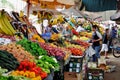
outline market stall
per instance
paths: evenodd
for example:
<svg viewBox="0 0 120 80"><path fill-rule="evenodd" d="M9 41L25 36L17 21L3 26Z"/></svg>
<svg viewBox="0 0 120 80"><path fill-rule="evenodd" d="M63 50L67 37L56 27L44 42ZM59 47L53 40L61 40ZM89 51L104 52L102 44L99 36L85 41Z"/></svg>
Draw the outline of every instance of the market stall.
<svg viewBox="0 0 120 80"><path fill-rule="evenodd" d="M4 10L0 10L1 14L0 21L1 19L0 38L0 42L1 60L1 65L2 69L7 69L7 71L5 71L10 73L6 75L8 76L2 76L7 79L12 76L14 78L21 78L26 77L29 79L40 79L38 80L44 79L46 80L48 77L48 80L50 80L49 76L50 74L52 78L51 80L53 80L53 71L61 74L60 76L63 76L64 66L66 66L68 64L72 57L79 56L77 57L81 56L81 57L85 55L84 53L85 49L90 45L88 43L81 40L79 40L67 41L66 39L62 38L61 34L52 33L51 35L44 34L40 35L38 33L36 30L29 21L27 17L26 16L22 14L18 14L17 12L12 12L11 16ZM58 19L62 22L63 22L67 19L65 19L61 16L57 18L58 21ZM56 24L59 22L55 22L56 17L53 21L52 25ZM68 23L69 27L73 28L73 26ZM13 63L9 61L13 59L15 60ZM6 60L3 59L6 57ZM3 65L2 63L3 61L4 63ZM73 24L72 20L71 23ZM7 57L10 56L12 57ZM24 77L19 77L22 76ZM46 39L47 37L47 41Z"/></svg>
<svg viewBox="0 0 120 80"><path fill-rule="evenodd" d="M0 74L1 77L6 78L5 80L10 79L8 78L13 78L12 80L24 78L24 80L62 80L64 79L68 80L65 75L66 71L68 75L68 73L74 73L78 75L82 75L82 74L86 75L87 70L89 71L86 66L91 64L88 64L88 58L92 56L94 51L91 46L89 42L92 37L92 25L96 25L98 26L98 30L103 34L104 28L100 26L99 22L89 21L86 16L82 14L82 16L80 13L76 14L77 11L73 8L71 6L71 8L67 10L62 12L64 13L74 11L74 14L70 15L59 13L61 14L54 14L55 10L50 10L49 8L49 11L36 9L36 11L32 10L31 11L32 15L33 14L34 18L36 18L35 23L39 24L36 29L36 25L34 25L34 21L25 15L24 12L20 11L20 13L12 11L11 13L6 12L8 11L2 10L0 12L1 16L0 17L0 62L1 69L6 71ZM82 79L85 77L79 77L77 79ZM7 73L6 76L2 74ZM42 28L40 33L40 29L38 28ZM61 3L62 0L59 2Z"/></svg>

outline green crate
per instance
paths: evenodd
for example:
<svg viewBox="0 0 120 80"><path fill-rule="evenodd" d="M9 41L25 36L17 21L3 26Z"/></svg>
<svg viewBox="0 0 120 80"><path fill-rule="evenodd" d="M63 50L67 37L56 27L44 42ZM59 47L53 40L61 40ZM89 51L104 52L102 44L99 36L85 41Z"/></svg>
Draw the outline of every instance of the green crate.
<svg viewBox="0 0 120 80"><path fill-rule="evenodd" d="M74 72L80 73L82 69L83 59L83 57L79 56L75 57L77 56L72 56L70 59L69 63L67 63L69 64L65 66L65 71Z"/></svg>
<svg viewBox="0 0 120 80"><path fill-rule="evenodd" d="M104 70L100 69L88 69L87 72L87 80L104 80Z"/></svg>

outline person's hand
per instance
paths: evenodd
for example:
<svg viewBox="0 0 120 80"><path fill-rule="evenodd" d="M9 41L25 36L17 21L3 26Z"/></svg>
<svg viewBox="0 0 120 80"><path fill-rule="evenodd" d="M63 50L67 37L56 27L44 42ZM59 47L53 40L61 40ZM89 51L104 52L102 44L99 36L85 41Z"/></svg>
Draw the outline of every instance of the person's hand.
<svg viewBox="0 0 120 80"><path fill-rule="evenodd" d="M94 42L96 42L96 40L92 40L92 44Z"/></svg>
<svg viewBox="0 0 120 80"><path fill-rule="evenodd" d="M68 34L63 35L66 36L68 36Z"/></svg>

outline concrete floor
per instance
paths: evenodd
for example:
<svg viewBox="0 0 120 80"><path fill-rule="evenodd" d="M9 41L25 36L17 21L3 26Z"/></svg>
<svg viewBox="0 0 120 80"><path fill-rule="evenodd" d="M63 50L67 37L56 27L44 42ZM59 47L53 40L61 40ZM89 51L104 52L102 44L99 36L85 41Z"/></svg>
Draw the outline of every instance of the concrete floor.
<svg viewBox="0 0 120 80"><path fill-rule="evenodd" d="M107 64L111 65L115 65L116 67L115 71L110 73L105 73L105 79L103 80L120 80L120 58L116 58L112 56L114 55L111 54L109 55L110 59L107 59Z"/></svg>

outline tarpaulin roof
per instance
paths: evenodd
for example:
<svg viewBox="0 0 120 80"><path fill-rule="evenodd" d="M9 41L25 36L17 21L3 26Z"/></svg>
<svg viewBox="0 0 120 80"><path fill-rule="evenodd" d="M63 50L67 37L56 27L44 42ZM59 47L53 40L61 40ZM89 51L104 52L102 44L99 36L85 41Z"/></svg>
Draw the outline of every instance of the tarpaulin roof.
<svg viewBox="0 0 120 80"><path fill-rule="evenodd" d="M74 5L74 0L23 0L26 1L30 1L30 3L40 3L42 1L48 2L52 2L56 3L56 2L67 5Z"/></svg>
<svg viewBox="0 0 120 80"><path fill-rule="evenodd" d="M74 0L23 0L26 1L28 3L30 3L36 5L40 5L41 8L46 8L53 9L66 7L64 8L70 8L73 4L74 6Z"/></svg>
<svg viewBox="0 0 120 80"><path fill-rule="evenodd" d="M73 8L75 7L70 7L72 8L66 9L62 11L61 12L69 16L74 15L74 16L83 17L81 13L80 15L80 12L75 9Z"/></svg>
<svg viewBox="0 0 120 80"><path fill-rule="evenodd" d="M43 9L39 7L41 6L37 5L35 6L31 5L30 8L29 14L32 14L34 12L32 11L37 11L37 12L41 11L50 12L56 15L57 14L61 14L61 12L56 11L58 10L48 9ZM25 14L26 13L27 15L27 10L26 12L27 8L27 6L25 6L23 10Z"/></svg>

